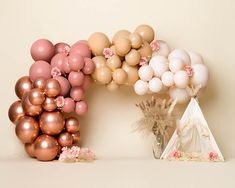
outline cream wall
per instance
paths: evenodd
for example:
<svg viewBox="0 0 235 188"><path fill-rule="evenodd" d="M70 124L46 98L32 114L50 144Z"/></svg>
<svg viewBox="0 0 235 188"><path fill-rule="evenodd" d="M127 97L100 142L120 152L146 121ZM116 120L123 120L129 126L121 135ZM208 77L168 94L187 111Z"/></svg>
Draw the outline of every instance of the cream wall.
<svg viewBox="0 0 235 188"><path fill-rule="evenodd" d="M24 152L21 144L16 138L14 131L14 126L8 119L7 112L10 105L16 98L14 91L14 84L19 77L27 74L32 61L29 52L31 43L38 38L47 38L55 42L65 41L71 44L80 39L87 39L92 32L101 31L111 36L118 30L124 28L132 30L139 24L146 23L154 27L158 39L166 40L172 48L181 48L200 52L204 57L210 72L211 77L208 90L201 102L201 106L211 129L224 155L228 159L235 158L235 102L234 98L235 94L234 84L235 80L234 72L235 66L234 46L235 42L235 0L181 0L173 1L148 0L142 1L132 0L128 1L114 0L85 1L79 0L36 1L30 0L15 1L11 0L0 0L0 75L1 90L0 95L1 112L0 123L0 158L23 156ZM131 124L142 115L134 104L143 98L135 95L132 89L125 88L115 93L110 93L102 87L93 86L88 93L89 112L82 121L82 130L83 144L94 149L100 158L127 158L152 157L151 145L153 140L133 132Z"/></svg>

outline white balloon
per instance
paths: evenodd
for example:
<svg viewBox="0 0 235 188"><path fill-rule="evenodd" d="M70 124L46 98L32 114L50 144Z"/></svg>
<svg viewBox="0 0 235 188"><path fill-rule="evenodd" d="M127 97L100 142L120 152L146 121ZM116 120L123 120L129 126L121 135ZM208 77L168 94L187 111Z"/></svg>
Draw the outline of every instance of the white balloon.
<svg viewBox="0 0 235 188"><path fill-rule="evenodd" d="M174 50L169 54L168 59L170 60L172 58L179 58L183 60L181 61L183 61L185 65L190 65L190 58L188 54L185 50L180 49L176 49Z"/></svg>
<svg viewBox="0 0 235 188"><path fill-rule="evenodd" d="M174 87L172 87L171 89L170 87L169 94L170 96L173 100L177 100L177 103L182 104L187 102L188 100L189 102L190 97L186 89L182 89Z"/></svg>
<svg viewBox="0 0 235 188"><path fill-rule="evenodd" d="M159 46L159 49L157 51L153 52L153 55L151 56L159 55L163 56L168 57L169 53L170 53L170 49L168 45L165 41L161 40L158 40L156 41Z"/></svg>
<svg viewBox="0 0 235 188"><path fill-rule="evenodd" d="M157 55L155 56L150 59L149 66L153 68L154 74L154 76L159 77L161 77L163 73L167 71L168 69L168 61L166 57Z"/></svg>
<svg viewBox="0 0 235 188"><path fill-rule="evenodd" d="M176 72L174 76L174 78L175 86L179 88L186 88L189 82L189 77L186 71L181 70L181 71Z"/></svg>
<svg viewBox="0 0 235 188"><path fill-rule="evenodd" d="M192 67L193 71L193 75L191 79L191 83L195 86L201 85L199 86L204 87L207 85L209 77L209 73L207 67L203 64L193 64Z"/></svg>
<svg viewBox="0 0 235 188"><path fill-rule="evenodd" d="M138 71L138 74L141 80L146 81L148 81L152 79L154 73L152 67L151 67L148 65L144 65L140 67Z"/></svg>
<svg viewBox="0 0 235 188"><path fill-rule="evenodd" d="M148 91L148 83L144 81L140 80L138 80L134 85L134 89L136 93L136 94L141 95L145 95Z"/></svg>
<svg viewBox="0 0 235 188"><path fill-rule="evenodd" d="M199 53L190 51L189 53L188 51L189 57L190 55L191 65L196 64L203 64L204 62L202 57Z"/></svg>
<svg viewBox="0 0 235 188"><path fill-rule="evenodd" d="M162 82L165 86L169 87L174 85L174 74L172 72L168 71L167 71L164 73L163 74L161 78Z"/></svg>
<svg viewBox="0 0 235 188"><path fill-rule="evenodd" d="M161 91L162 87L163 87L162 82L159 78L153 77L155 78L151 78L153 79L149 81L149 90L155 93L157 93Z"/></svg>
<svg viewBox="0 0 235 188"><path fill-rule="evenodd" d="M171 58L169 61L169 69L174 73L178 71L183 69L184 67L184 61L183 63L182 59L178 58Z"/></svg>

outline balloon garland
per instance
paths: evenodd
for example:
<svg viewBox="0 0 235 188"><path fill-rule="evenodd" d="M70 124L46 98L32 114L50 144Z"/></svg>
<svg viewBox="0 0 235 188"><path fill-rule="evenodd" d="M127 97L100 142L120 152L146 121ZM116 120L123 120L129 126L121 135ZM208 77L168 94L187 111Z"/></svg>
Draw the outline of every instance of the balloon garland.
<svg viewBox="0 0 235 188"><path fill-rule="evenodd" d="M9 119L16 125L15 130L17 136L25 146L25 150L30 156L42 161L49 161L54 159L61 153L75 152L76 156L80 154L76 147L80 138L79 128L80 124L77 118L86 114L88 110L88 106L84 99L85 93L93 80L106 86L108 90L113 91L117 90L120 86L125 85L132 86L136 94L143 95L150 93L169 93L170 98L176 99L178 103L186 103L190 97L187 87L206 87L208 79L208 71L201 56L195 52L188 52L184 50L178 49L171 51L167 43L161 40L154 40L155 36L153 28L147 25L140 25L132 33L126 30L121 30L116 33L111 40L103 33L99 32L93 33L87 40L80 40L71 46L62 42L54 45L48 40L44 39L40 39L34 42L31 47L31 55L34 61L29 70L29 74L20 78L15 85L15 92L19 99L10 106L9 111ZM85 149L81 150L84 156L88 156L90 161L94 156L90 150ZM74 148L67 151L66 148Z"/></svg>

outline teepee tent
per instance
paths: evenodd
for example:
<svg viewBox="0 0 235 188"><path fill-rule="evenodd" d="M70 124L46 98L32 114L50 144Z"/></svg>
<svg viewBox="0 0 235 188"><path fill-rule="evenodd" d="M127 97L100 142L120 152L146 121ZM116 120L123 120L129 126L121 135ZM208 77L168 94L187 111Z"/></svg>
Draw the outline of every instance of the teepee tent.
<svg viewBox="0 0 235 188"><path fill-rule="evenodd" d="M178 160L182 160L205 161L224 161L222 154L219 149L213 136L206 121L197 101L192 97L191 100L184 113L179 123L177 128L173 134L164 151L161 156L161 159Z"/></svg>

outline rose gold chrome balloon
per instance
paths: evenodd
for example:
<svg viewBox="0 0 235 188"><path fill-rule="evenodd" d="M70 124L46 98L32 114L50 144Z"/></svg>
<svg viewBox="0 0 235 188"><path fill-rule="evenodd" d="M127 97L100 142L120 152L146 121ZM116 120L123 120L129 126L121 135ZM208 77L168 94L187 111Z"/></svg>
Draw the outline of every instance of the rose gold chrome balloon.
<svg viewBox="0 0 235 188"><path fill-rule="evenodd" d="M40 114L41 114L42 110L42 109L41 105L33 105L29 100L28 94L30 93L25 93L22 100L22 106L25 112L25 114L29 115L30 116L36 116Z"/></svg>
<svg viewBox="0 0 235 188"><path fill-rule="evenodd" d="M74 133L78 132L80 128L80 124L78 120L76 119L78 118L73 117L69 117L71 118L66 119L65 127L68 132L70 133Z"/></svg>
<svg viewBox="0 0 235 188"><path fill-rule="evenodd" d="M59 142L60 146L65 147L67 146L68 147L72 146L73 142L73 138L71 134L67 132L64 132L60 134L58 138L58 144Z"/></svg>
<svg viewBox="0 0 235 188"><path fill-rule="evenodd" d="M57 155L59 151L59 147L58 143L56 139L50 136L46 135L41 135L35 140L34 145L34 153L37 159L43 161L50 161L54 159Z"/></svg>
<svg viewBox="0 0 235 188"><path fill-rule="evenodd" d="M34 143L26 143L25 146L25 150L27 154L31 157L35 157L34 150Z"/></svg>
<svg viewBox="0 0 235 188"><path fill-rule="evenodd" d="M45 98L45 97L42 90L38 88L35 88L31 90L28 95L29 99L30 102L34 105L40 105L44 102Z"/></svg>
<svg viewBox="0 0 235 188"><path fill-rule="evenodd" d="M48 97L54 97L60 94L61 90L61 88L59 82L55 79L48 79L46 83L45 92Z"/></svg>
<svg viewBox="0 0 235 188"><path fill-rule="evenodd" d="M16 134L19 139L20 139L22 143L32 143L37 137L39 133L39 126L37 121L32 117L25 116L25 117L20 118L20 119L17 123L15 129Z"/></svg>
<svg viewBox="0 0 235 188"><path fill-rule="evenodd" d="M46 98L42 106L43 106L43 109L50 112L50 111L54 111L57 107L56 102L55 104L55 99L54 98L46 97Z"/></svg>
<svg viewBox="0 0 235 188"><path fill-rule="evenodd" d="M79 132L72 134L73 140L73 144L78 144L78 142L80 139L80 132Z"/></svg>
<svg viewBox="0 0 235 188"><path fill-rule="evenodd" d="M15 125L19 119L25 115L25 113L22 107L21 101L17 101L13 103L10 107L8 113L9 118Z"/></svg>
<svg viewBox="0 0 235 188"><path fill-rule="evenodd" d="M41 78L37 78L33 83L33 86L34 88L45 89L46 85L46 79L42 77Z"/></svg>
<svg viewBox="0 0 235 188"><path fill-rule="evenodd" d="M22 77L16 82L15 87L15 92L17 96L18 96L21 100L24 94L32 89L32 82L31 82L29 77L28 76L24 76Z"/></svg>

